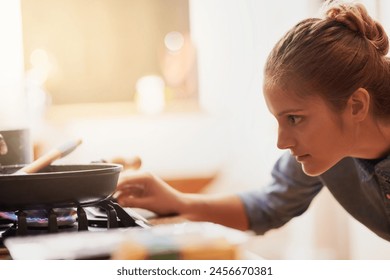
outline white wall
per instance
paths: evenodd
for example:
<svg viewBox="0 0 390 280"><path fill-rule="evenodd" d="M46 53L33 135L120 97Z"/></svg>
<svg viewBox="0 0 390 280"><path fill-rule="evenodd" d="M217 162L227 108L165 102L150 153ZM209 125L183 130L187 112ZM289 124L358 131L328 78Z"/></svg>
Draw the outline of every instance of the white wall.
<svg viewBox="0 0 390 280"><path fill-rule="evenodd" d="M190 2L190 25L191 33L198 51L199 82L200 100L202 105L207 111L220 117L229 127L228 135L224 141L228 141L229 151L228 161L225 171L224 188L245 188L264 183L268 180L271 167L280 153L276 148L276 128L273 118L269 113L265 105L262 94L262 73L264 62L269 51L274 44L290 26L308 15L310 6L308 0L290 1L263 1L249 0L245 1L225 0L196 0Z"/></svg>
<svg viewBox="0 0 390 280"><path fill-rule="evenodd" d="M26 124L25 115L26 105L23 93L23 76L24 70L22 36L20 1L9 1L1 0L0 3L0 64L0 130L5 130L19 128L24 128Z"/></svg>

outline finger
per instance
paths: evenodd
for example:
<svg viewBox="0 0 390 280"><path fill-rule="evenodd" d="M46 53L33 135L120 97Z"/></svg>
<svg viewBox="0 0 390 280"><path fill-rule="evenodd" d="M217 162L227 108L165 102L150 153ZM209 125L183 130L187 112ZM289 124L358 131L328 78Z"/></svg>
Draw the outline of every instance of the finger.
<svg viewBox="0 0 390 280"><path fill-rule="evenodd" d="M130 207L142 208L146 208L146 207L148 203L148 199L146 198L139 198L131 196L120 194L117 199L117 201L121 206Z"/></svg>
<svg viewBox="0 0 390 280"><path fill-rule="evenodd" d="M117 191L123 192L129 194L137 196L140 196L144 194L145 192L145 185L143 184L137 184L125 182L117 186Z"/></svg>
<svg viewBox="0 0 390 280"><path fill-rule="evenodd" d="M143 185L138 185L140 184L134 185L125 184L123 185L122 185L121 189L114 192L116 193L113 194L113 198L116 199L120 196L124 196L141 197L145 195L145 189Z"/></svg>

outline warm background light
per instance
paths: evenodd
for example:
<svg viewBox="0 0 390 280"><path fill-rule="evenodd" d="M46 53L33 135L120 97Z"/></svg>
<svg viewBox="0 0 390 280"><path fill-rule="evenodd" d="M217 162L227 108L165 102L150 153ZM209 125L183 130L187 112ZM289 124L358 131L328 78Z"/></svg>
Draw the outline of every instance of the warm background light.
<svg viewBox="0 0 390 280"><path fill-rule="evenodd" d="M19 128L25 125L25 121L24 114L26 110L24 96L23 86L24 69L21 19L20 2L16 0L14 1L0 1L0 82L0 130L8 128Z"/></svg>
<svg viewBox="0 0 390 280"><path fill-rule="evenodd" d="M156 114L160 113L164 110L165 102L165 84L163 79L159 76L153 75L148 75L150 76L145 76L139 79L136 84L136 100L137 108L141 113L150 114Z"/></svg>
<svg viewBox="0 0 390 280"><path fill-rule="evenodd" d="M53 104L85 103L90 102L106 102L133 101L136 81L143 76L153 73L161 75L159 56L159 51L164 48L164 36L173 30L189 33L188 0L108 0L90 1L68 0L21 0L24 35L24 52L26 59L31 57L33 61L26 60L25 66L27 70L33 69L38 70L34 62L37 56L40 70L36 78L41 79L43 74L48 76L43 85L52 98ZM42 58L46 61L42 66Z"/></svg>

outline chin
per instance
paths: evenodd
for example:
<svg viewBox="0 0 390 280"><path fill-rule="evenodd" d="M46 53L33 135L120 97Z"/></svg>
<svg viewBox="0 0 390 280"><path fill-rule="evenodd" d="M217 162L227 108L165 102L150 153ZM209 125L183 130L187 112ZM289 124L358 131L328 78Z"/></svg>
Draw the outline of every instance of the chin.
<svg viewBox="0 0 390 280"><path fill-rule="evenodd" d="M338 163L342 158L337 157L324 159L320 159L311 157L310 160L302 161L301 164L303 172L307 175L313 177L319 176L321 175L330 169Z"/></svg>
<svg viewBox="0 0 390 280"><path fill-rule="evenodd" d="M326 168L321 168L319 167L302 164L302 169L305 174L312 177L320 176L321 175L331 168L332 167Z"/></svg>

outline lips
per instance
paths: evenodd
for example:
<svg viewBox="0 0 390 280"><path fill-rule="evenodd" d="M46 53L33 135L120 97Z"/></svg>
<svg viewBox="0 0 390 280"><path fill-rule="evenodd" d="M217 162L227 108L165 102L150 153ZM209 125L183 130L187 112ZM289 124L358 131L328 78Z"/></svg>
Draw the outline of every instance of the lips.
<svg viewBox="0 0 390 280"><path fill-rule="evenodd" d="M311 156L307 154L305 155L295 156L296 160L299 162L301 162L307 159L309 159L307 158Z"/></svg>

